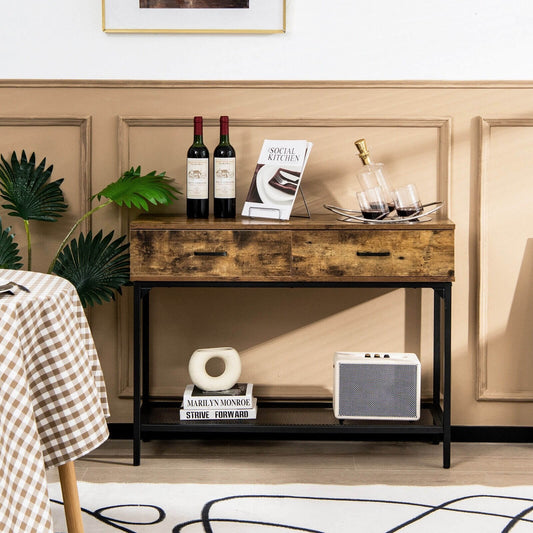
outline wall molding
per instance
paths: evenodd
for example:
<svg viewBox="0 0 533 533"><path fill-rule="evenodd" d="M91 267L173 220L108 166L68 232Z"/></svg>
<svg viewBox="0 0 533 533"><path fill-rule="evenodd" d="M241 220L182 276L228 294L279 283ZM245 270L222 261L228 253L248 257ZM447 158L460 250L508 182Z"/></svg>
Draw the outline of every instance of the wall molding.
<svg viewBox="0 0 533 533"><path fill-rule="evenodd" d="M91 186L92 132L92 116L86 116L80 117L62 116L58 115L56 116L42 117L0 116L0 127L79 127L79 133L80 150L79 157L79 200L82 207L86 211L90 208ZM86 219L81 225L82 231L88 232L90 228L90 219Z"/></svg>
<svg viewBox="0 0 533 533"><path fill-rule="evenodd" d="M426 128L437 128L437 196L436 200L444 202L443 215L448 216L447 207L450 203L450 179L452 136L452 121L450 117L347 118L328 117L319 119L288 119L282 118L254 119L250 118L232 119L232 127L260 128L275 127L329 128L348 127ZM118 306L120 347L118 353L118 377L120 397L133 397L132 373L133 335L131 323L132 296L128 293L123 295ZM132 166L130 148L130 134L132 128L141 127L147 128L156 127L183 127L191 129L191 117L120 116L118 127L118 175L120 175ZM152 385L150 395L163 397L181 393ZM129 222L129 210L120 210L120 226L122 234L127 234ZM204 127L218 127L219 119L204 119ZM420 296L417 305L421 305Z"/></svg>
<svg viewBox="0 0 533 533"><path fill-rule="evenodd" d="M492 127L533 127L533 118L488 118L478 117L479 147L477 161L478 172L477 177L477 203L478 207L476 225L477 246L476 255L477 286L476 295L477 307L476 327L477 339L476 362L476 400L487 401L526 402L533 401L533 391L514 392L508 391L491 391L489 387L488 364L488 285L487 275L488 265L488 238L486 221L487 221L489 209L486 202L486 190L489 173L489 162Z"/></svg>
<svg viewBox="0 0 533 533"><path fill-rule="evenodd" d="M130 88L162 89L177 88L262 88L269 89L273 88L348 89L374 88L401 89L493 89L533 89L533 80L113 80L109 79L101 80L89 79L85 80L69 79L56 80L38 79L8 79L0 81L0 88L99 88L103 89Z"/></svg>

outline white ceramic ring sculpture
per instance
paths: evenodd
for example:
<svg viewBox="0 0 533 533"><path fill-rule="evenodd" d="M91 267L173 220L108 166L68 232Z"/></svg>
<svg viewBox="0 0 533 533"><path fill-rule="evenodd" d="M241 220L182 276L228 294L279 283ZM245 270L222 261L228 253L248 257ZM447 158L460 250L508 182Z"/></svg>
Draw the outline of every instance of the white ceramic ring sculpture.
<svg viewBox="0 0 533 533"><path fill-rule="evenodd" d="M194 385L205 391L217 391L230 389L238 382L241 372L241 361L238 353L234 348L228 347L198 349L192 355L190 359L188 368L190 377ZM211 376L206 370L207 363L214 358L221 358L225 366L223 373L218 376Z"/></svg>

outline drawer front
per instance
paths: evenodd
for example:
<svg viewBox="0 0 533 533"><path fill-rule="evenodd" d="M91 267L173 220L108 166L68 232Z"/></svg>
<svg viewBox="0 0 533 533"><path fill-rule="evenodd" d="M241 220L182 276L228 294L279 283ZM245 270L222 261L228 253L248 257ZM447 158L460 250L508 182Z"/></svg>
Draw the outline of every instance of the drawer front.
<svg viewBox="0 0 533 533"><path fill-rule="evenodd" d="M293 231L293 273L296 277L320 280L346 280L350 278L384 278L417 279L422 278L452 281L454 274L454 236L452 230L383 230L375 231L342 230L338 231Z"/></svg>
<svg viewBox="0 0 533 533"><path fill-rule="evenodd" d="M290 275L291 257L290 232L266 231L226 230L138 230L130 231L131 280L189 280L194 281L207 280L250 280L261 281Z"/></svg>

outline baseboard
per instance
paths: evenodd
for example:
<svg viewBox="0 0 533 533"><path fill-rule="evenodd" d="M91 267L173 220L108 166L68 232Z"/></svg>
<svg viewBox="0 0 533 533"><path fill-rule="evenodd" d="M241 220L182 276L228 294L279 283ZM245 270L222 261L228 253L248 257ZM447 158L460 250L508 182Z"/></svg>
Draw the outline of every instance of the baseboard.
<svg viewBox="0 0 533 533"><path fill-rule="evenodd" d="M533 442L533 426L525 427L527 426L452 426L451 431L451 438L453 442L490 442L529 443Z"/></svg>
<svg viewBox="0 0 533 533"><path fill-rule="evenodd" d="M108 423L108 427L110 435L110 439L116 440L127 439L133 439L133 423Z"/></svg>
<svg viewBox="0 0 533 533"><path fill-rule="evenodd" d="M533 443L533 426L529 427L521 426L451 426L451 438L452 442L486 442ZM133 439L133 423L109 423L110 439ZM419 437L415 438L409 434L404 434L400 435L361 435L361 438L356 440L386 441L397 440L423 440ZM152 439L163 439L176 438L176 436L168 433L151 434ZM204 438L231 438L231 435L221 434L208 434ZM276 434L271 438L279 438ZM242 436L237 437L242 440ZM266 436L262 437L267 440Z"/></svg>

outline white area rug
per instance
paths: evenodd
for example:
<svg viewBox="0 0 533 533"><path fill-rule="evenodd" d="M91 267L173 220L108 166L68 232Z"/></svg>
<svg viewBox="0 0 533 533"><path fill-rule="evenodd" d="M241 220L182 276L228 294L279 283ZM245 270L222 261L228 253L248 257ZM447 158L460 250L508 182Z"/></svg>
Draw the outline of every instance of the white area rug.
<svg viewBox="0 0 533 533"><path fill-rule="evenodd" d="M201 532L226 533L260 533L290 531L333 533L386 533L400 531L404 533L494 533L533 533L533 486L515 487L459 486L435 487L410 487L377 485L341 486L302 484L268 485L137 484L100 484L79 482L78 485L86 533L113 533L119 531L141 533L197 533ZM49 488L56 533L66 532L63 509L59 483L52 483Z"/></svg>

